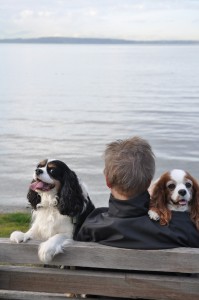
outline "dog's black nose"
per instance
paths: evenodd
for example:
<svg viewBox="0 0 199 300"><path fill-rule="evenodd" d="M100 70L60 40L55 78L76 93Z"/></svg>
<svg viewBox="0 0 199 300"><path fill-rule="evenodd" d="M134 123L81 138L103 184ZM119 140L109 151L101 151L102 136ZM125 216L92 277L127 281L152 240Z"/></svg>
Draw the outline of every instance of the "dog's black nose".
<svg viewBox="0 0 199 300"><path fill-rule="evenodd" d="M187 193L185 189L180 189L178 192L179 195L183 196L187 195L185 194Z"/></svg>
<svg viewBox="0 0 199 300"><path fill-rule="evenodd" d="M38 168L35 170L35 174L38 176L43 173L43 170L42 170Z"/></svg>

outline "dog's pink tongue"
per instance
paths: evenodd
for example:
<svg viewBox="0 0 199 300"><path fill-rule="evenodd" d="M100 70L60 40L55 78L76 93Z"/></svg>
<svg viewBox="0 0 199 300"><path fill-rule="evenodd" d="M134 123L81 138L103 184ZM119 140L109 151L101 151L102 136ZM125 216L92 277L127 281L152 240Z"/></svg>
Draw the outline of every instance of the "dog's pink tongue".
<svg viewBox="0 0 199 300"><path fill-rule="evenodd" d="M185 200L181 200L180 199L179 204L183 206L186 205L186 201Z"/></svg>
<svg viewBox="0 0 199 300"><path fill-rule="evenodd" d="M41 181L37 181L33 182L30 186L30 190L31 188L34 192L36 189L43 189L44 185L45 184Z"/></svg>

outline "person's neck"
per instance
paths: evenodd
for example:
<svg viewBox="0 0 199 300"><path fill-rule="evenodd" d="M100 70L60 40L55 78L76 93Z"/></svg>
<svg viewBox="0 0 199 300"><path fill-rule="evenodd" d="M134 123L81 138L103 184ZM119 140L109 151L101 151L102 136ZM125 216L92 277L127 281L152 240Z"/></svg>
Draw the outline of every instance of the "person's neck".
<svg viewBox="0 0 199 300"><path fill-rule="evenodd" d="M126 195L125 195L113 188L111 188L111 193L113 196L115 198L119 200L127 200L130 198Z"/></svg>

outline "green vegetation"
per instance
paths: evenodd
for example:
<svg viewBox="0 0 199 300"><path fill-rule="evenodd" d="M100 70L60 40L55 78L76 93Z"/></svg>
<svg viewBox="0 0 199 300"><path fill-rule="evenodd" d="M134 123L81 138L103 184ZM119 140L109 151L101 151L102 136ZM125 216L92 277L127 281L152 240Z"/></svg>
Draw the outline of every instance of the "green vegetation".
<svg viewBox="0 0 199 300"><path fill-rule="evenodd" d="M12 232L16 230L19 230L25 232L29 227L30 223L31 215L27 213L17 212L15 213L10 213L0 214L0 237L9 237Z"/></svg>

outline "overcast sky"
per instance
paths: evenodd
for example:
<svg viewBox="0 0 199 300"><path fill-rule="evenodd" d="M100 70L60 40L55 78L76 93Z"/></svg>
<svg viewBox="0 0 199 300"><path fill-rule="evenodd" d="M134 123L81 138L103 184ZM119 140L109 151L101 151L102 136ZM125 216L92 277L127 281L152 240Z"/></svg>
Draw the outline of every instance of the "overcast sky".
<svg viewBox="0 0 199 300"><path fill-rule="evenodd" d="M199 0L0 0L0 38L13 38L20 37L24 38L50 36L79 37L118 38L137 40L158 40L162 39L183 40L199 40Z"/></svg>

